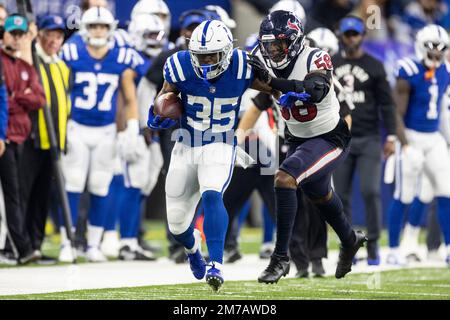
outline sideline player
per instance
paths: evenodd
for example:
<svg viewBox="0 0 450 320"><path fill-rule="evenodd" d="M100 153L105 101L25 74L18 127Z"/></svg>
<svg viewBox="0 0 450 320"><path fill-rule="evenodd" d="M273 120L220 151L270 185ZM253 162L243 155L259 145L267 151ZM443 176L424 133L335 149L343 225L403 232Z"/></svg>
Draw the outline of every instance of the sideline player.
<svg viewBox="0 0 450 320"><path fill-rule="evenodd" d="M394 198L388 212L389 240L390 251L387 258L387 263L397 265L407 264L399 247L399 243L404 214L407 205L411 204L415 196L419 195L423 202L431 201L430 197L426 196L420 185L420 176L424 175L428 178L431 191L437 202L437 212L447 248L447 264L450 260L450 159L447 150L447 144L439 130L441 114L442 100L446 92L449 81L447 67L444 62L449 46L449 38L445 29L436 25L428 25L417 33L415 45L416 51L416 58L404 58L399 61L399 68L394 97L396 101L399 144L396 151L396 173ZM407 236L411 238L411 230L406 229Z"/></svg>
<svg viewBox="0 0 450 320"><path fill-rule="evenodd" d="M81 23L83 43L73 43L63 46L62 57L70 68L73 81L71 92L72 104L71 119L68 123L67 136L68 149L67 154L63 156L63 166L73 223L76 225L80 196L86 185L90 195L87 257L89 261L98 262L106 260L99 247L102 236L108 201L107 197L109 186L113 176L114 162L116 143L116 126L115 121L117 105L117 96L120 89L123 94L126 107L127 128L128 136L137 139L139 131L135 84L134 83L135 73L132 69L132 58L136 53L129 48L108 47L117 24L111 13L106 8L94 7L85 12L82 17ZM62 244L59 261L72 261L74 257L64 229L62 233Z"/></svg>

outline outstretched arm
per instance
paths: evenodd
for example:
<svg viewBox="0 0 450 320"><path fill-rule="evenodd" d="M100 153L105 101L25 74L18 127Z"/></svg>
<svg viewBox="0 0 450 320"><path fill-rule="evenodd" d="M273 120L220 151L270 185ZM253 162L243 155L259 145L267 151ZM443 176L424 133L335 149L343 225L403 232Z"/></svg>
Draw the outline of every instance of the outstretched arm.
<svg viewBox="0 0 450 320"><path fill-rule="evenodd" d="M249 64L251 65L256 78L261 82L265 90L259 90L267 92L270 87L271 92L276 91L283 93L306 93L310 96L308 101L315 103L320 102L328 93L330 89L332 76L330 70L315 70L307 75L303 81L293 79L292 80L272 77L269 72L259 58L255 56L249 55Z"/></svg>

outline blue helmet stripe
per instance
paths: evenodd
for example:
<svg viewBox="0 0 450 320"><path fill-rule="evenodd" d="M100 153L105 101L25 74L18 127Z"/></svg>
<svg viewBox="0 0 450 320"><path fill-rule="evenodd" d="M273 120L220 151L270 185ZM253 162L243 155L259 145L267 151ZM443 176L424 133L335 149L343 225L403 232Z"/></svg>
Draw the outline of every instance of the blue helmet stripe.
<svg viewBox="0 0 450 320"><path fill-rule="evenodd" d="M211 22L211 20L207 21L204 27L202 32L202 36L201 45L204 46L206 45L206 35L208 27Z"/></svg>

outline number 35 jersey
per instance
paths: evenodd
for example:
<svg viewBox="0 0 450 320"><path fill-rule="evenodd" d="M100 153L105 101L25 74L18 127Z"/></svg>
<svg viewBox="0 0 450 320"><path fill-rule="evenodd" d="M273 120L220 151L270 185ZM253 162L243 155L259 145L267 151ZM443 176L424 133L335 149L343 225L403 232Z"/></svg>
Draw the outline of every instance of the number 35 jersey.
<svg viewBox="0 0 450 320"><path fill-rule="evenodd" d="M339 102L336 96L333 85L332 85L328 93L320 103L311 103L298 101L291 109L281 108L281 114L287 125L288 131L292 136L302 138L312 138L329 132L336 128L340 119L339 113L340 107ZM326 70L333 71L333 66L329 54L322 50L312 47L306 46L303 50L297 57L293 67L287 79L303 81L306 75L311 72L318 70ZM273 70L269 70L272 76L276 76L273 72ZM259 50L258 54L261 59Z"/></svg>
<svg viewBox="0 0 450 320"><path fill-rule="evenodd" d="M436 70L429 70L421 63L410 58L404 58L398 61L398 78L408 81L410 88L410 93L407 111L404 117L405 126L410 129L421 132L435 132L439 130L439 126L441 110L441 102L447 88L448 82L448 73L446 64L444 63Z"/></svg>
<svg viewBox="0 0 450 320"><path fill-rule="evenodd" d="M117 47L111 48L103 59L96 59L92 57L87 50L86 45L81 41L71 42L64 45L62 51L62 57L71 70L71 100L72 104L71 115L71 119L81 124L89 126L104 126L114 123L116 115L118 90L121 82L121 77L124 71L133 68L136 53L133 48L121 47Z"/></svg>
<svg viewBox="0 0 450 320"><path fill-rule="evenodd" d="M216 78L207 81L198 77L193 68L188 51L180 51L169 57L166 61L163 72L165 81L177 87L180 92L184 109L180 122L181 127L179 141L190 146L200 146L215 142L234 143L234 134L238 121L238 114L243 93L251 84L253 80L253 73L251 67L247 63L247 54L241 50L234 48L231 61L226 71Z"/></svg>

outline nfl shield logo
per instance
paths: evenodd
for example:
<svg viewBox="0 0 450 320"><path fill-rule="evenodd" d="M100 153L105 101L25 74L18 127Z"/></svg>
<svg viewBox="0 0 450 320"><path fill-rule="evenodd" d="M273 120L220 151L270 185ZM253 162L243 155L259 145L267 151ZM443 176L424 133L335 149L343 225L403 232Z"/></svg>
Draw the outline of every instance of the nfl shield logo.
<svg viewBox="0 0 450 320"><path fill-rule="evenodd" d="M21 26L23 23L23 19L20 17L15 17L13 21L14 23L14 25L19 26Z"/></svg>
<svg viewBox="0 0 450 320"><path fill-rule="evenodd" d="M216 87L212 86L209 88L210 93L215 93L216 91Z"/></svg>
<svg viewBox="0 0 450 320"><path fill-rule="evenodd" d="M22 71L21 74L21 79L24 81L28 81L29 77L29 75L27 71Z"/></svg>

